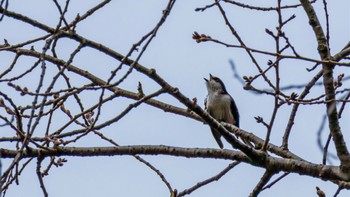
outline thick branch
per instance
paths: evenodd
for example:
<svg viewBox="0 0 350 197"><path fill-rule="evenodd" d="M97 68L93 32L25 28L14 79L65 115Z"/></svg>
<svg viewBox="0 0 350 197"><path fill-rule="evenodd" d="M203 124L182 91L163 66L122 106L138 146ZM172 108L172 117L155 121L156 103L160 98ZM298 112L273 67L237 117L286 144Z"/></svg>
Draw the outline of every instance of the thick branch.
<svg viewBox="0 0 350 197"><path fill-rule="evenodd" d="M140 145L138 146L100 147L88 147L84 148L72 147L58 147L55 149L39 149L23 150L22 155L23 158L35 157L42 156L40 157L59 156L77 156L81 157L102 156L129 155L141 154L146 155L165 155L178 156L190 158L210 158L242 161L255 166L273 170L274 171L286 171L329 180L350 181L350 174L342 173L338 167L330 166L324 166L298 160L290 159L284 159L268 156L265 162L258 162L251 160L248 156L241 152L226 149L222 150L203 148L186 148L167 146L162 145L158 146L146 145ZM0 149L1 158L14 158L18 154L17 150Z"/></svg>
<svg viewBox="0 0 350 197"><path fill-rule="evenodd" d="M335 90L333 84L333 70L334 66L329 64L323 64L323 79L325 90L327 103L326 103L330 132L333 138L337 153L341 163L341 169L345 172L350 172L350 155L345 142L339 125L338 116L335 99ZM300 0L301 3L309 19L309 23L312 27L318 42L318 51L320 56L322 60L332 59L327 42L327 40L320 23L314 10L311 4L308 0Z"/></svg>

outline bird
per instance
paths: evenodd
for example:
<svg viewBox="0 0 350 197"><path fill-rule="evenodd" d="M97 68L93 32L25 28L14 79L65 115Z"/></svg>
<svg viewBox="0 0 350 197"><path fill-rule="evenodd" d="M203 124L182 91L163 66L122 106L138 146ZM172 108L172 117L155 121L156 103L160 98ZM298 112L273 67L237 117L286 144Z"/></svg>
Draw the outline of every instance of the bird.
<svg viewBox="0 0 350 197"><path fill-rule="evenodd" d="M212 117L221 122L225 122L239 127L239 112L235 102L231 95L227 91L223 81L219 78L209 74L209 79L204 78L205 82L208 92L208 94L204 102L205 109ZM221 140L221 134L217 129L211 128L211 131L217 143L222 150L223 144Z"/></svg>

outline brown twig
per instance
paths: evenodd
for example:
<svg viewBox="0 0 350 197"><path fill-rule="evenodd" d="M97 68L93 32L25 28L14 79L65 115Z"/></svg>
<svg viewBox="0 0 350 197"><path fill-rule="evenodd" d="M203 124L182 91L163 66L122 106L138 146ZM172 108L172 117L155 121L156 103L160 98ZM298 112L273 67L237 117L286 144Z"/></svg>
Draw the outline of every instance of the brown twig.
<svg viewBox="0 0 350 197"><path fill-rule="evenodd" d="M200 188L213 182L213 181L217 181L221 178L228 172L236 166L242 162L236 161L232 163L231 163L224 169L220 172L214 176L203 181L199 182L193 186L178 193L177 197L179 197L191 194L191 193Z"/></svg>
<svg viewBox="0 0 350 197"><path fill-rule="evenodd" d="M270 188L275 184L290 174L289 172L286 172L284 173L275 180L271 182L271 183L263 187L261 190L262 191L266 189Z"/></svg>
<svg viewBox="0 0 350 197"><path fill-rule="evenodd" d="M41 188L45 197L48 197L48 193L43 180L43 176L41 172L41 165L44 158L43 158L39 156L37 158L37 162L36 173L40 184L40 188Z"/></svg>

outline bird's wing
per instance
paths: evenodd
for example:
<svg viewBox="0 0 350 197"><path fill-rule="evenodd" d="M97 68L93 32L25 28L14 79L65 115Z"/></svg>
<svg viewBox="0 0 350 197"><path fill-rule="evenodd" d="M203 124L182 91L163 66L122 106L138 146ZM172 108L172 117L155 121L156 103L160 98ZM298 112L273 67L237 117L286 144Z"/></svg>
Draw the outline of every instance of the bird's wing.
<svg viewBox="0 0 350 197"><path fill-rule="evenodd" d="M231 103L231 111L233 115L234 119L236 123L235 126L239 127L239 114L238 109L236 105L234 100L232 98Z"/></svg>

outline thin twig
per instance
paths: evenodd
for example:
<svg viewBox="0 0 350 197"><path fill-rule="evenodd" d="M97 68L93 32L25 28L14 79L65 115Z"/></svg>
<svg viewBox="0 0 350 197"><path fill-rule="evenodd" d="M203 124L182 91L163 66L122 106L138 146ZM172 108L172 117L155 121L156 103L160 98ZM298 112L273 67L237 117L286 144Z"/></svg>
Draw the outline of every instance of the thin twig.
<svg viewBox="0 0 350 197"><path fill-rule="evenodd" d="M240 164L240 161L236 161L232 163L231 163L224 169L219 173L216 175L210 178L203 181L199 182L195 185L179 193L178 193L177 197L179 197L191 194L193 192L203 186L208 185L208 184L214 182L212 181L217 181L221 178L228 172L232 169L239 164Z"/></svg>
<svg viewBox="0 0 350 197"><path fill-rule="evenodd" d="M266 189L269 189L270 188L278 182L284 178L291 173L287 172L286 172L284 173L279 177L275 180L273 181L269 184L263 187L261 190L262 191Z"/></svg>
<svg viewBox="0 0 350 197"><path fill-rule="evenodd" d="M43 177L41 171L41 165L44 158L43 158L39 156L37 159L37 163L36 172L40 185L40 187L42 190L45 197L48 197L48 193L45 186L43 179Z"/></svg>
<svg viewBox="0 0 350 197"><path fill-rule="evenodd" d="M139 161L144 164L157 174L161 179L167 187L171 194L173 191L173 190L170 183L169 182L165 177L164 174L153 165L141 157L137 155L133 155L133 157ZM120 145L116 143L116 142L109 138L108 138L101 133L95 130L93 132L97 135L101 137L103 139L118 147Z"/></svg>

